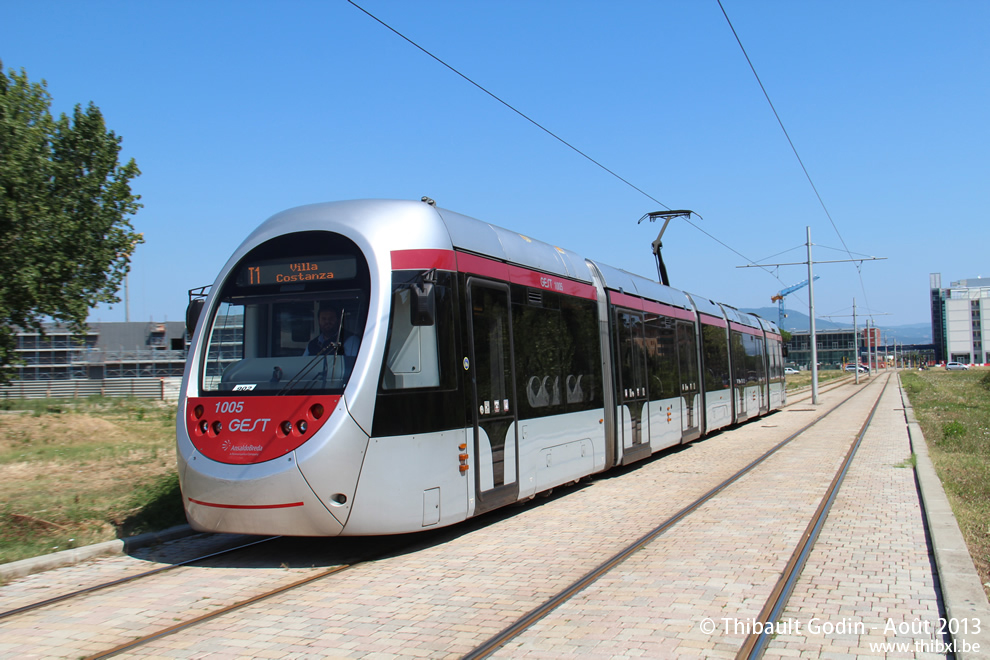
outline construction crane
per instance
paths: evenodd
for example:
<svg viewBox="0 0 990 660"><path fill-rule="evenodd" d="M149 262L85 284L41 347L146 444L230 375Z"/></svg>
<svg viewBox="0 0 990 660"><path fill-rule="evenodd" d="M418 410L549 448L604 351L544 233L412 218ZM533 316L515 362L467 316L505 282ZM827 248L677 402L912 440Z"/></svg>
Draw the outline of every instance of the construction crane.
<svg viewBox="0 0 990 660"><path fill-rule="evenodd" d="M805 280L800 283L785 288L781 290L775 295L771 297L771 302L778 302L778 310L779 314L778 325L779 329L784 329L783 319L787 316L784 313L784 298L791 293L801 289L809 284L809 280ZM819 276L815 275L813 279L818 280Z"/></svg>

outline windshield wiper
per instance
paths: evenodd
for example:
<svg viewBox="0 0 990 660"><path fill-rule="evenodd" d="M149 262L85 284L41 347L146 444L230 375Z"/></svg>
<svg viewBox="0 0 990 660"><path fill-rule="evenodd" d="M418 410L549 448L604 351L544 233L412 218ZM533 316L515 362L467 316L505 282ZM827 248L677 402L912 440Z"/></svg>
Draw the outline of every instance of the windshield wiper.
<svg viewBox="0 0 990 660"><path fill-rule="evenodd" d="M334 358L329 367L329 374L335 371L337 357L343 348L341 341L342 332L346 311L341 310L336 342L329 342L291 379L275 395L280 396L292 390L313 370L318 360L322 359L323 368L322 373L322 387L326 388L328 373L328 367L327 358L331 349L334 350ZM312 388L316 383L316 379L312 379L308 385L300 390L306 391Z"/></svg>

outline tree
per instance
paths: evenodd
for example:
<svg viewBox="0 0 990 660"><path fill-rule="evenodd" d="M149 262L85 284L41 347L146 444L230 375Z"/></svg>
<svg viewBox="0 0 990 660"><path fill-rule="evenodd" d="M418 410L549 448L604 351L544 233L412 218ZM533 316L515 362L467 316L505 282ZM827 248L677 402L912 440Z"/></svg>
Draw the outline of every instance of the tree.
<svg viewBox="0 0 990 660"><path fill-rule="evenodd" d="M136 246L144 241L128 220L142 206L128 184L141 173L133 159L124 165L118 163L121 139L106 128L100 109L91 103L85 109L76 105L71 119L63 113L57 120L50 113L51 98L44 83L30 83L25 72L0 72L0 366L0 383L10 379L9 365L16 360L16 327L40 330L46 320L64 323L75 332L84 332L87 314L95 304L120 302L117 294Z"/></svg>

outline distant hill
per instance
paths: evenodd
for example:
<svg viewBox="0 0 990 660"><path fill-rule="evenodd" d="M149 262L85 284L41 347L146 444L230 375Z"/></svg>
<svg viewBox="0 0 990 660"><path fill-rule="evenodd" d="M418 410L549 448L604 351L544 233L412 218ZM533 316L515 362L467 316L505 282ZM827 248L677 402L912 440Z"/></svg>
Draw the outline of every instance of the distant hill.
<svg viewBox="0 0 990 660"><path fill-rule="evenodd" d="M808 315L795 310L785 309L787 316L784 320L783 328L791 332L798 331L807 331L809 326ZM740 308L745 312L754 314L777 323L779 313L777 307L764 307L760 308ZM846 323L838 323L824 319L816 318L816 329L823 330L829 330L847 328L852 328L852 322Z"/></svg>
<svg viewBox="0 0 990 660"><path fill-rule="evenodd" d="M887 326L882 324L878 325L884 339L896 340L898 344L932 344L931 324L927 323L917 323L899 326ZM784 320L784 329L790 332L799 331L807 331L809 326L809 319L808 315L795 310L785 309L787 316ZM778 321L778 310L775 306L761 308L746 308L740 310L748 313L752 313L774 322ZM816 319L816 330L851 329L853 325L851 319L846 323L838 323L823 319ZM860 330L865 329L866 321L864 316L858 323Z"/></svg>

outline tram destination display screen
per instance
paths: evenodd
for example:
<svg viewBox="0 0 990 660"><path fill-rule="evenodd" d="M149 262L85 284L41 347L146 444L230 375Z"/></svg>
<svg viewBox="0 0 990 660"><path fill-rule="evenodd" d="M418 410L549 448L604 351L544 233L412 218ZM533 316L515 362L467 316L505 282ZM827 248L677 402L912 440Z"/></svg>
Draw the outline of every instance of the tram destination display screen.
<svg viewBox="0 0 990 660"><path fill-rule="evenodd" d="M237 277L237 285L242 286L274 285L285 284L304 284L313 282L330 283L337 280L353 279L357 273L356 257L343 255L330 257L325 256L303 257L296 257L284 259L250 262L243 265Z"/></svg>

